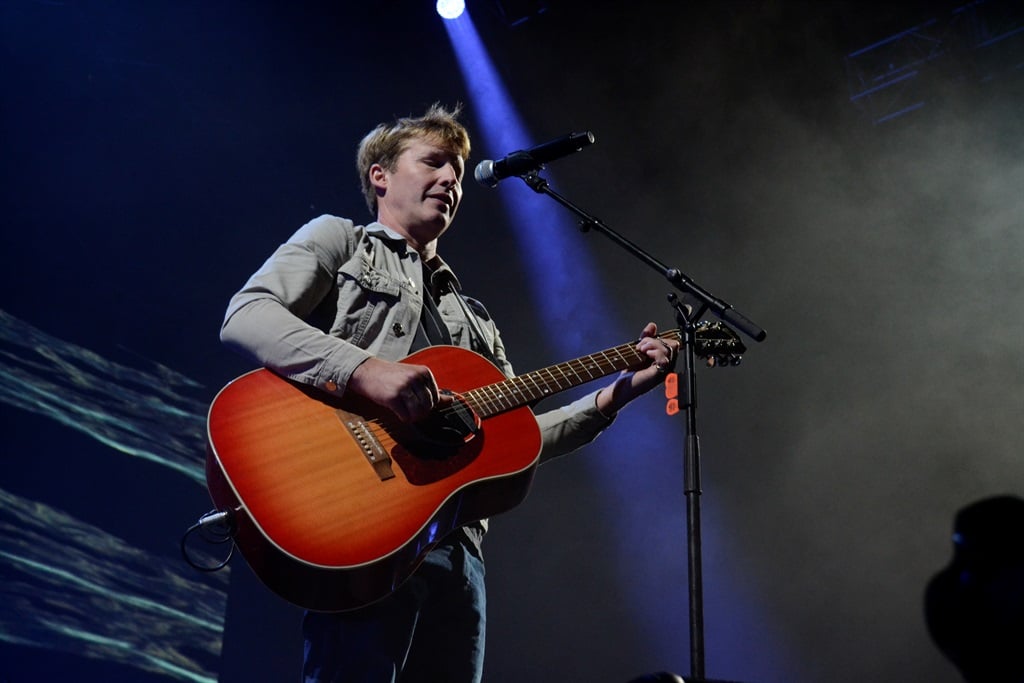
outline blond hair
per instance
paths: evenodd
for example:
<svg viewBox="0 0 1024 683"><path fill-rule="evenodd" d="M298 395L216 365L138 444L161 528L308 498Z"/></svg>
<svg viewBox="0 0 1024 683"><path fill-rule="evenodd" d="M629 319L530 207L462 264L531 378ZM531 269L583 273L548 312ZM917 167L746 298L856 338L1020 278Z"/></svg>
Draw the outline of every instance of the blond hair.
<svg viewBox="0 0 1024 683"><path fill-rule="evenodd" d="M440 144L443 150L467 160L470 153L470 142L467 130L457 119L463 109L459 103L450 110L435 102L427 110L423 116L399 118L390 124L381 123L364 137L358 148L356 161L362 189L370 214L377 216L377 200L376 191L369 178L369 170L372 165L379 164L388 171L394 171L399 157L414 138L425 138Z"/></svg>

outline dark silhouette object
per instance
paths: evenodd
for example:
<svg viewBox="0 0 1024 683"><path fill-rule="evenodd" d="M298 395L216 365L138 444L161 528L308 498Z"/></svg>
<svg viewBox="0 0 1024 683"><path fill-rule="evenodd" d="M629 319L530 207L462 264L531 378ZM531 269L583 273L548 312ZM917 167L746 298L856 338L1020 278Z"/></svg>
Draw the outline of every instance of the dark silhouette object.
<svg viewBox="0 0 1024 683"><path fill-rule="evenodd" d="M930 580L925 593L925 613L929 632L941 651L951 660L969 683L1024 683L1024 539L1024 499L1008 495L982 499L963 508L957 513L954 524L954 556L949 565Z"/></svg>

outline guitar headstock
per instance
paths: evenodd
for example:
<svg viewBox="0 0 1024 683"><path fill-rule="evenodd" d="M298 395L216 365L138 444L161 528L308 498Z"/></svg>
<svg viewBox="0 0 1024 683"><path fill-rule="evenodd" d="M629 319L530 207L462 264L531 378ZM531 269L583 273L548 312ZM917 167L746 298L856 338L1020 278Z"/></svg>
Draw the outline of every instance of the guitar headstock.
<svg viewBox="0 0 1024 683"><path fill-rule="evenodd" d="M731 329L719 321L702 321L697 324L695 331L695 354L705 359L708 367L725 367L739 365L746 348L737 334Z"/></svg>

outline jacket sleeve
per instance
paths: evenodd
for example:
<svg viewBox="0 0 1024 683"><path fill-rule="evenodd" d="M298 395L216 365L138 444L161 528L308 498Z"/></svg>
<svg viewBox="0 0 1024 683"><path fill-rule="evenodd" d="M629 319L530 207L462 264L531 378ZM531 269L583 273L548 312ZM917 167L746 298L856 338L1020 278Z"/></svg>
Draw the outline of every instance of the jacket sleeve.
<svg viewBox="0 0 1024 683"><path fill-rule="evenodd" d="M308 223L281 245L230 301L220 333L221 340L230 348L291 379L339 393L343 392L348 379L357 366L370 356L367 352L304 321L330 291L342 261L352 249L352 223L339 218L323 216Z"/></svg>
<svg viewBox="0 0 1024 683"><path fill-rule="evenodd" d="M604 416L596 407L597 390L564 406L536 415L542 436L541 463L567 454L591 442L615 420Z"/></svg>

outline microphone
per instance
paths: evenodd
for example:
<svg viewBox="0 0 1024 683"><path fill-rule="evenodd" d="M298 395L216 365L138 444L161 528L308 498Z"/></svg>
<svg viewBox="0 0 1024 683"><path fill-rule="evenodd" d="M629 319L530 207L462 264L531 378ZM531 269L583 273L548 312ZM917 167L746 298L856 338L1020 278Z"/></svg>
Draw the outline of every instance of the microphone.
<svg viewBox="0 0 1024 683"><path fill-rule="evenodd" d="M591 131L572 133L527 149L515 151L498 160L483 160L476 166L474 177L481 184L488 187L495 187L501 179L514 176L519 176L539 170L544 164L578 152L595 142L595 137Z"/></svg>

